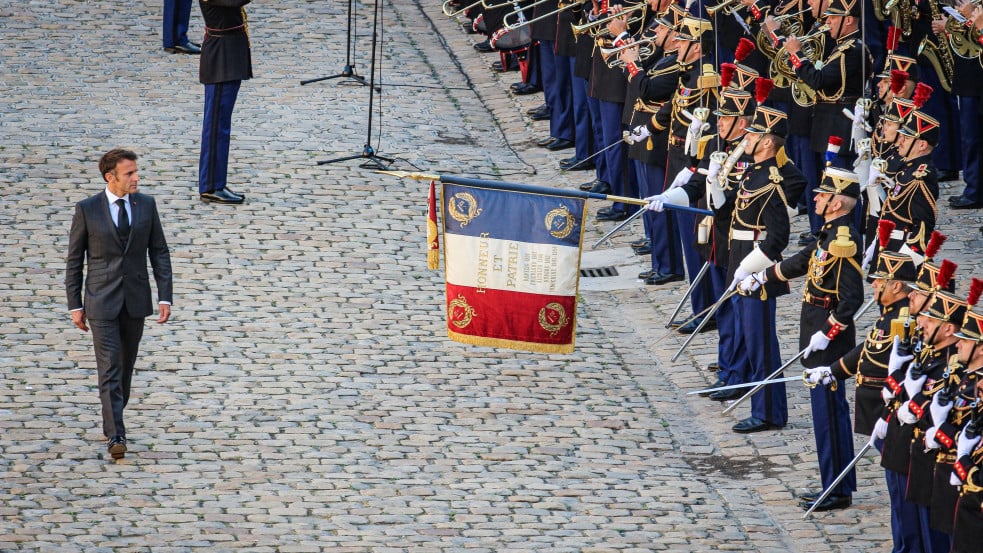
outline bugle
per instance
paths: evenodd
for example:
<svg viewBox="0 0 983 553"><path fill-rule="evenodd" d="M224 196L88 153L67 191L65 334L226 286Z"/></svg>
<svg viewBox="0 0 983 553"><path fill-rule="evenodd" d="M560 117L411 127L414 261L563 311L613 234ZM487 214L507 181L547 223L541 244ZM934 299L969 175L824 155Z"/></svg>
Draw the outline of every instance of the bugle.
<svg viewBox="0 0 983 553"><path fill-rule="evenodd" d="M643 38L615 48L608 48L600 47L601 54L607 61L607 65L611 68L620 67L623 63L619 58L620 53L626 50L634 48L638 48L639 52L639 59L644 60L654 54L656 48L653 45L658 37L654 37Z"/></svg>
<svg viewBox="0 0 983 553"><path fill-rule="evenodd" d="M454 10L452 4L454 0L446 0L443 4L442 10L444 14L449 17L454 17L463 14L469 10L477 7L483 3L483 0L478 0L457 10Z"/></svg>
<svg viewBox="0 0 983 553"><path fill-rule="evenodd" d="M573 2L567 3L561 3L558 8L550 12L538 15L534 18L528 19L524 21L520 20L513 24L509 22L509 17L512 16L518 17L519 10L517 10L505 15L503 19L503 26L508 29L514 30L530 24L556 16L562 12L581 6L586 3L586 0L574 0ZM531 7L548 1L550 0L538 0L526 8Z"/></svg>
<svg viewBox="0 0 983 553"><path fill-rule="evenodd" d="M643 1L626 7L620 11L599 19L582 24L571 24L574 36L579 37L585 33L590 33L590 35L596 37L606 32L606 27L608 23L618 18L628 17L626 23L630 25L643 22L648 6L647 1Z"/></svg>
<svg viewBox="0 0 983 553"><path fill-rule="evenodd" d="M705 8L707 12L710 16L714 16L718 11L719 13L722 9L724 14L728 14L732 13L741 7L742 5L739 0L724 0L713 6L709 6Z"/></svg>

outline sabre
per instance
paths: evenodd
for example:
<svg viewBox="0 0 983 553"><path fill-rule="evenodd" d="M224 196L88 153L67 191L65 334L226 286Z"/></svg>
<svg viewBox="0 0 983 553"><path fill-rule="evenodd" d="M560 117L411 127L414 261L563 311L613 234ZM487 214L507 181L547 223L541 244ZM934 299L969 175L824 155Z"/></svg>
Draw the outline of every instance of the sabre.
<svg viewBox="0 0 983 553"><path fill-rule="evenodd" d="M700 390L688 392L686 395L693 395L710 392L739 389L756 386L757 384L766 385L794 381L803 379L801 375L796 376L793 376L776 379L730 385L712 388L708 388Z"/></svg>
<svg viewBox="0 0 983 553"><path fill-rule="evenodd" d="M671 361L675 362L683 352L716 312L723 304L724 302L737 293L736 283L731 286L711 308L709 312L705 315L703 319L691 335L687 339L676 353L671 357Z"/></svg>
<svg viewBox="0 0 983 553"><path fill-rule="evenodd" d="M603 153L617 146L626 140L624 137L620 140L616 141L610 145L579 161L575 164L566 169L561 169L561 173L567 172L573 170L586 162Z"/></svg>
<svg viewBox="0 0 983 553"><path fill-rule="evenodd" d="M810 348L806 347L785 363L753 388L743 396L736 400L723 411L722 414L727 414L756 393L766 385L766 382L773 379L790 365L800 359Z"/></svg>
<svg viewBox="0 0 983 553"><path fill-rule="evenodd" d="M837 477L831 484L813 503L803 516L802 519L808 518L812 513L832 492L835 487L840 483L862 458L873 446L873 439L870 439L860 451L841 473Z"/></svg>
<svg viewBox="0 0 983 553"><path fill-rule="evenodd" d="M645 210L644 209L640 209L633 214L607 233L600 239L592 245L592 249L595 249L602 244L610 239L615 234L632 222L644 214Z"/></svg>
<svg viewBox="0 0 983 553"><path fill-rule="evenodd" d="M669 318L664 328L670 328L675 318L681 310L686 300L698 284L708 271L709 265L709 260L703 264L701 269L679 301L672 314Z"/></svg>
<svg viewBox="0 0 983 553"><path fill-rule="evenodd" d="M853 317L854 321L858 321L861 316L875 303L876 296L868 301Z"/></svg>

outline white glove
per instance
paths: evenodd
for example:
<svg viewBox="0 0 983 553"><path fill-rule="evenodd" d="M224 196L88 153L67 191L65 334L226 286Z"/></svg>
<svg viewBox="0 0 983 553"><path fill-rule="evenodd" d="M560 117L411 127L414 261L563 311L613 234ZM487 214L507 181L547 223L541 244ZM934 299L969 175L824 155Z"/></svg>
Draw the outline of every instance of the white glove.
<svg viewBox="0 0 983 553"><path fill-rule="evenodd" d="M876 422L872 433L871 440L878 439L882 440L886 438L887 431L889 425L887 421L882 418L878 418L877 422Z"/></svg>
<svg viewBox="0 0 983 553"><path fill-rule="evenodd" d="M957 440L956 457L957 459L970 454L975 450L980 441L981 437L980 435L970 438L967 434L965 427L960 433Z"/></svg>
<svg viewBox="0 0 983 553"><path fill-rule="evenodd" d="M900 337L895 335L888 363L888 373L889 375L907 366L907 364L915 357L912 355L901 355L899 352Z"/></svg>
<svg viewBox="0 0 983 553"><path fill-rule="evenodd" d="M900 423L905 424L915 424L918 420L908 407L908 402L905 402L897 409L896 414Z"/></svg>
<svg viewBox="0 0 983 553"><path fill-rule="evenodd" d="M630 133L625 136L625 141L629 144L634 144L642 141L650 137L651 133L646 125L639 125L632 129Z"/></svg>
<svg viewBox="0 0 983 553"><path fill-rule="evenodd" d="M830 367L826 366L822 366L818 367L805 369L806 377L809 383L817 385L820 384L827 386L832 383L833 379Z"/></svg>
<svg viewBox="0 0 983 553"><path fill-rule="evenodd" d="M707 170L707 179L716 183L719 179L719 172L722 166L722 164L712 156L711 156L709 164Z"/></svg>
<svg viewBox="0 0 983 553"><path fill-rule="evenodd" d="M869 272L871 262L872 263L877 244L877 238L871 242L871 243L866 250L862 261L861 268L862 272L865 273Z"/></svg>
<svg viewBox="0 0 983 553"><path fill-rule="evenodd" d="M880 216L883 200L887 196L883 188L879 186L864 190L867 196L868 210L869 215L880 218Z"/></svg>
<svg viewBox="0 0 983 553"><path fill-rule="evenodd" d="M803 358L807 359L812 352L825 350L831 341L822 331L817 331L811 336L809 345L807 347L803 355Z"/></svg>
<svg viewBox="0 0 983 553"><path fill-rule="evenodd" d="M870 182L871 160L858 157L854 167L854 169L863 188L865 190L869 189Z"/></svg>
<svg viewBox="0 0 983 553"><path fill-rule="evenodd" d="M643 198L650 203L644 206L644 209L649 210L655 212L660 212L664 211L664 205L667 199L664 194L657 195Z"/></svg>
<svg viewBox="0 0 983 553"><path fill-rule="evenodd" d="M922 389L924 383L927 377L928 376L924 374L920 377L916 379L912 378L911 369L910 366L906 373L906 376L903 385L907 394L907 398L910 400L914 398Z"/></svg>
<svg viewBox="0 0 983 553"><path fill-rule="evenodd" d="M851 132L851 140L854 145L855 152L857 150L856 145L860 143L863 139L867 138L866 123L867 111L865 106L865 102L858 101L854 108L853 115L853 122Z"/></svg>
<svg viewBox="0 0 983 553"><path fill-rule="evenodd" d="M877 164L872 164L869 170L867 180L865 181L864 188L868 188L873 187L880 186L880 181L882 178L886 178L882 172L878 169Z"/></svg>
<svg viewBox="0 0 983 553"><path fill-rule="evenodd" d="M855 171L861 162L869 162L872 151L871 142L870 138L864 138L855 144L857 158L854 163ZM866 183L866 173L860 180L861 183Z"/></svg>
<svg viewBox="0 0 983 553"><path fill-rule="evenodd" d="M748 277L752 275L752 273L743 268L738 266L735 270L734 278L735 282L739 283Z"/></svg>
<svg viewBox="0 0 983 553"><path fill-rule="evenodd" d="M676 175L670 185L669 190L681 187L682 186L689 182L694 173L695 172L688 168L682 168Z"/></svg>
<svg viewBox="0 0 983 553"><path fill-rule="evenodd" d="M925 438L926 449L937 449L941 446L936 439L936 433L942 424L946 421L948 414L954 404L950 400L947 406L941 406L939 399L939 395L937 392L933 397L929 410L933 426L926 431Z"/></svg>
<svg viewBox="0 0 983 553"><path fill-rule="evenodd" d="M762 271L748 276L741 280L738 286L738 288L742 293L749 294L759 289L761 285L767 281L767 278L764 271Z"/></svg>
<svg viewBox="0 0 983 553"><path fill-rule="evenodd" d="M703 132L709 129L709 124L702 120L684 111L684 115L690 118L690 123L688 127L684 145L685 152L692 157L698 155L698 143Z"/></svg>

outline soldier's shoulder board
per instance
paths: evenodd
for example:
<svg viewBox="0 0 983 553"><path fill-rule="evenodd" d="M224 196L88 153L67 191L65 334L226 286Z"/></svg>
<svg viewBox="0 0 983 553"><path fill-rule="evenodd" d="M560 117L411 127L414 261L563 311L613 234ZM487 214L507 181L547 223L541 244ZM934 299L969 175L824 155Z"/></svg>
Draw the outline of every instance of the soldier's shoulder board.
<svg viewBox="0 0 983 553"><path fill-rule="evenodd" d="M703 160L706 156L707 145L711 142L710 141L716 138L715 133L710 135L701 136L698 142L697 155L697 160Z"/></svg>
<svg viewBox="0 0 983 553"><path fill-rule="evenodd" d="M920 164L913 173L913 177L921 179L928 175L928 164Z"/></svg>

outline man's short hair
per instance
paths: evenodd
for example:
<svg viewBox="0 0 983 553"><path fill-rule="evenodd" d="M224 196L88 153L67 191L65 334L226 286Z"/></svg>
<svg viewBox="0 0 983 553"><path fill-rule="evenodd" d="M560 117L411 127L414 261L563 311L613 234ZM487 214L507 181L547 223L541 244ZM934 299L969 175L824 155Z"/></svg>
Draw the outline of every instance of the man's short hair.
<svg viewBox="0 0 983 553"><path fill-rule="evenodd" d="M136 161L138 158L137 154L130 150L118 148L111 150L103 155L99 161L99 165L100 175L108 182L105 175L114 171L118 163L122 159Z"/></svg>

